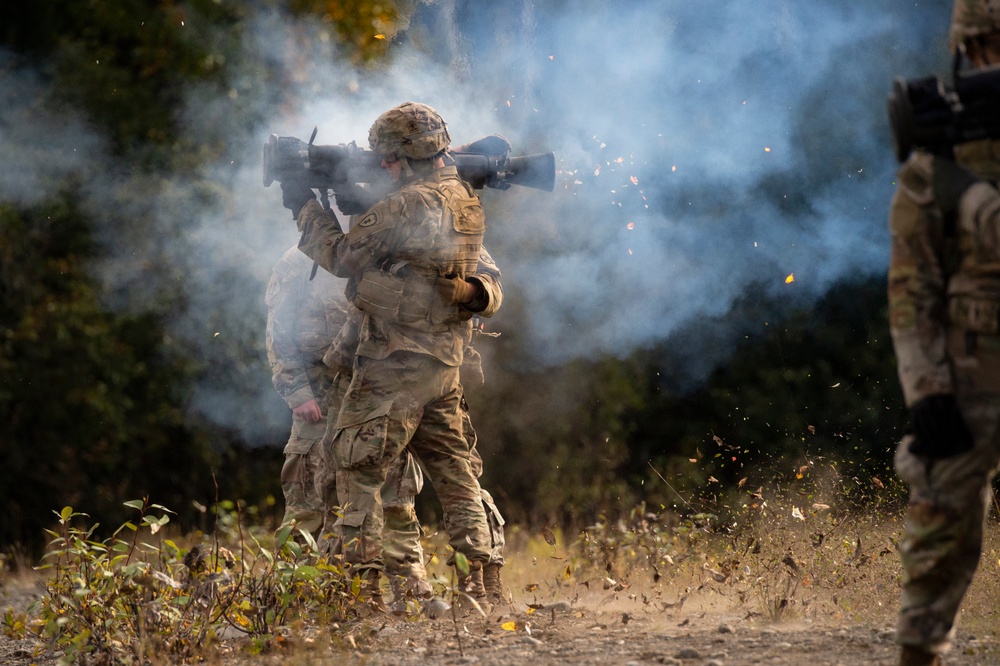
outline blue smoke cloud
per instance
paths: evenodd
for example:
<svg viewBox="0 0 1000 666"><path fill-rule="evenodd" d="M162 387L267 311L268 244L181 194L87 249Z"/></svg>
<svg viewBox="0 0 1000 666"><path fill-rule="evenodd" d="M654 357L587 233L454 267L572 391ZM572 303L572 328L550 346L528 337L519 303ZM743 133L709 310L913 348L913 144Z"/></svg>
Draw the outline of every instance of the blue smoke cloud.
<svg viewBox="0 0 1000 666"><path fill-rule="evenodd" d="M96 212L122 201L115 194L135 187L134 214L155 218L160 232L133 237L108 229L117 253L98 267L116 307L141 307L155 298L158 280L181 282L177 275L149 274L145 259L156 254L177 265L189 292L188 309L171 324L171 335L213 360L221 338L262 354L263 290L271 265L298 237L276 187L261 186L260 150L269 133L306 137L318 125L318 143L366 142L369 125L381 112L408 99L425 102L440 110L458 143L497 131L511 139L516 154L555 151L559 173L553 194L525 188L483 192L490 218L489 246L503 271L510 301L494 325L520 337L539 363L604 353L620 354L665 341L701 363L690 370L694 376L724 360L731 334L756 324L731 317L734 304L759 294L807 304L843 278L881 273L887 260L886 214L895 172L884 103L893 75L914 77L948 70L946 3L882 2L686 2L679 0L603 0L485 3L472 0L413 1L413 12L392 38L389 65L374 70L356 68L339 55L327 25L247 5L244 24L214 41L228 51L229 88L203 86L190 89L181 125L197 140L227 146L226 159L188 182L143 183L103 151L103 139L73 110L44 107L46 81L20 62L4 66L0 143L20 168L0 174L0 198L25 203L41 200L69 173L88 173L84 206ZM266 379L254 397L229 391L225 374L195 393L200 412L247 433L288 416ZM261 62L286 76L262 80ZM207 205L206 188L224 201L222 206ZM68 145L86 150L86 159L64 149ZM712 334L690 336L700 326Z"/></svg>
<svg viewBox="0 0 1000 666"><path fill-rule="evenodd" d="M525 303L524 332L541 359L553 361L596 353L620 353L665 340L698 322L737 329L754 324L725 319L735 301L753 292L802 303L824 294L837 280L883 272L887 258L886 213L896 170L886 119L885 100L893 75L914 76L947 69L947 6L896 1L870 6L845 1L821 3L678 2L482 3L458 2L424 5L412 30L438 36L430 60L438 66L461 62L452 96L494 107L493 126L475 125L480 132L501 131L522 151L555 150L560 162L559 189L552 195L524 190L488 197L494 217L489 240L507 281ZM466 125L462 110L446 117L453 127Z"/></svg>

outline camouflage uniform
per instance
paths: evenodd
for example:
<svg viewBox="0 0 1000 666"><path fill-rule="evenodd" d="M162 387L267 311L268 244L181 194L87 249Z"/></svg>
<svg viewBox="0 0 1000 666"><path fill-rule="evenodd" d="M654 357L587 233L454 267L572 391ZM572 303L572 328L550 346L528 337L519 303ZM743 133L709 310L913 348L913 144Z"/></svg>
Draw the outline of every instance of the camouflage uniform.
<svg viewBox="0 0 1000 666"><path fill-rule="evenodd" d="M505 538L503 529L505 521L490 493L485 488L481 488L481 496L490 531L490 556L487 563L503 566L505 562L504 556ZM470 417L470 410L463 391L461 403L462 429L471 449L471 466L476 477L480 478L483 472L483 460L477 448L478 438ZM461 368L460 375L463 386L484 383L480 354L469 346L465 353L465 361Z"/></svg>
<svg viewBox="0 0 1000 666"><path fill-rule="evenodd" d="M273 268L265 299L268 310L266 337L267 354L272 370L272 382L277 392L292 410L314 399L322 409L332 380L323 359L335 333L340 330L346 318L343 293L343 282L326 273L318 274L315 280L308 280L312 263L294 247L285 252ZM317 444L323 437L326 427L325 419L312 424L293 413L292 430L284 451L285 460L281 473L281 482L286 508L282 523L295 519L303 529L316 533L322 522L325 506L314 485L314 477L320 463Z"/></svg>
<svg viewBox="0 0 1000 666"><path fill-rule="evenodd" d="M1000 177L1000 143L984 139L955 147L955 162L983 180L953 189L958 202L953 215L943 213L940 199L949 190L940 185L947 170L958 170L950 161L918 151L902 166L890 214L891 246L888 289L890 324L904 397L910 408L932 398L954 395L960 428L951 430L954 447L927 452L914 447L919 438L910 433L899 443L895 458L896 471L911 488L905 534L899 548L904 571L903 592L896 639L907 649L917 648L916 654L939 654L948 649L955 633L954 621L979 560L990 486L1000 461L1000 205L1000 195L994 187Z"/></svg>
<svg viewBox="0 0 1000 666"><path fill-rule="evenodd" d="M955 619L980 557L990 486L1000 461L1000 195L994 187L1000 178L1000 142L985 140L955 146L954 162L917 150L901 168L889 218L891 240L888 292L890 326L904 398L912 414L913 432L905 436L896 448L896 472L909 485L910 495L904 536L898 548L905 573L896 639L903 647L901 664L937 664L953 640ZM996 0L956 0L950 37L952 47L960 49L1000 28L1000 3ZM933 410L933 418L917 417L921 407L933 401L950 406Z"/></svg>
<svg viewBox="0 0 1000 666"><path fill-rule="evenodd" d="M466 556L475 571L490 557L491 541L479 485L472 470L470 447L463 434L459 374L464 349L471 337L470 311L482 311L501 297L499 282L488 275L474 277L486 222L479 199L452 167L426 169L417 155L417 174L407 162L409 181L373 206L345 235L334 218L313 199L304 204L297 219L304 234L299 248L329 271L349 279L348 296L364 313L358 328L357 356L338 420L333 444L340 469L336 484L344 516L339 520L347 559L363 568L382 569L383 511L380 490L390 463L408 447L421 458L440 498L452 547ZM441 279L465 280L478 286L476 303L465 308L444 300L436 286ZM447 134L442 121L440 129L412 134L415 142ZM379 120L373 128L372 148L379 153L376 136Z"/></svg>
<svg viewBox="0 0 1000 666"><path fill-rule="evenodd" d="M276 389L292 409L315 398L327 417L313 424L293 414L292 432L284 451L286 459L281 472L281 480L286 506L282 524L294 519L302 529L318 534L325 516L336 510L336 490L332 483L334 476L325 470L336 468L321 444L331 420L335 422L346 381L328 365L337 357L331 353L331 340L345 330L348 313L355 308L348 306L344 292L345 281L334 277L325 271L320 271L310 280L312 261L293 246L274 266L266 297L268 312L266 346ZM386 557L389 570L413 579L414 588L426 579L419 527L413 503L423 484L421 470L407 453L392 464L382 493L386 503Z"/></svg>
<svg viewBox="0 0 1000 666"><path fill-rule="evenodd" d="M384 518L383 547L386 574L404 579L407 593L416 596L427 596L431 591L426 575L421 539L422 531L415 509L415 497L423 489L424 475L416 460L407 450L390 463L381 492ZM327 403L327 427L319 449L321 463L316 476L316 486L329 508L323 530L325 537L336 532L335 524L339 510L336 486L336 476L339 467L333 445L337 419L351 378L351 368L339 364L344 351L339 346L353 337L349 334L337 339L328 352L326 361L338 369ZM350 305L348 317L355 320L359 318L360 311ZM346 331L357 323L353 321L344 326ZM336 549L341 548L338 538Z"/></svg>

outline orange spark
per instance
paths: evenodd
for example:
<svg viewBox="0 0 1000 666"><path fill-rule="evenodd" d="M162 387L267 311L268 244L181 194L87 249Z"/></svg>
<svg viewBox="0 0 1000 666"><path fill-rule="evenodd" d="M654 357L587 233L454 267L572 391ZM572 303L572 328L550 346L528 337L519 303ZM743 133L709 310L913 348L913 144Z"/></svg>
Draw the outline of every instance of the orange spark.
<svg viewBox="0 0 1000 666"><path fill-rule="evenodd" d="M630 176L630 180L633 184L637 185L638 183L638 179L634 176Z"/></svg>
<svg viewBox="0 0 1000 666"><path fill-rule="evenodd" d="M794 273L790 273L785 279L785 283L788 284L795 282Z"/></svg>
<svg viewBox="0 0 1000 666"><path fill-rule="evenodd" d="M771 148L769 147L765 147L764 150L766 152L771 152Z"/></svg>
<svg viewBox="0 0 1000 666"><path fill-rule="evenodd" d="M636 227L635 226L634 222L630 222L632 221L628 222L626 226L628 230L632 230Z"/></svg>

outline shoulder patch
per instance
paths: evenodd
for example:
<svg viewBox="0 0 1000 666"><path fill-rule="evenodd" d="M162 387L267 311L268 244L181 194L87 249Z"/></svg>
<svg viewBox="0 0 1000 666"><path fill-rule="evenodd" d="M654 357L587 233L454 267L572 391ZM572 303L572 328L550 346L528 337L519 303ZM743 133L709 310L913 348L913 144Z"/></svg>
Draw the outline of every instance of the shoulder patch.
<svg viewBox="0 0 1000 666"><path fill-rule="evenodd" d="M491 267L496 267L496 264L492 257L485 248L481 248L479 257L479 261L486 266Z"/></svg>
<svg viewBox="0 0 1000 666"><path fill-rule="evenodd" d="M292 270L292 267L289 262L282 258L277 262L273 268L274 273L275 273L285 279Z"/></svg>
<svg viewBox="0 0 1000 666"><path fill-rule="evenodd" d="M362 228L369 227L376 225L379 221L379 216L377 211L373 212L370 212L357 222L357 226Z"/></svg>

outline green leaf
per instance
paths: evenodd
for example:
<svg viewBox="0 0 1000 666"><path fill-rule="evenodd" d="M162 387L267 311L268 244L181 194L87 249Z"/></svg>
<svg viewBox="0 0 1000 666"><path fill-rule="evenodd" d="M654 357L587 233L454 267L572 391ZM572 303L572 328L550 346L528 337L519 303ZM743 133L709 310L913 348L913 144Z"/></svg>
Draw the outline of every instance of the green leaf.
<svg viewBox="0 0 1000 666"><path fill-rule="evenodd" d="M172 557L176 557L180 554L181 550L176 544L176 543L169 539L164 539L163 543L164 551Z"/></svg>
<svg viewBox="0 0 1000 666"><path fill-rule="evenodd" d="M282 526L275 535L276 544L275 542L275 550L279 552L288 540L294 526L290 523Z"/></svg>
<svg viewBox="0 0 1000 666"><path fill-rule="evenodd" d="M320 574L319 569L313 566L307 565L299 567L295 570L295 577L304 580L311 580Z"/></svg>
<svg viewBox="0 0 1000 666"><path fill-rule="evenodd" d="M136 509L142 511L146 503L142 500L131 500L123 503L124 506Z"/></svg>
<svg viewBox="0 0 1000 666"><path fill-rule="evenodd" d="M73 514L73 510L71 506L65 506L62 510L60 514L60 523L64 524L69 521Z"/></svg>
<svg viewBox="0 0 1000 666"><path fill-rule="evenodd" d="M460 576L468 576L470 572L470 568L468 560L464 554L460 552L455 552L455 567Z"/></svg>

